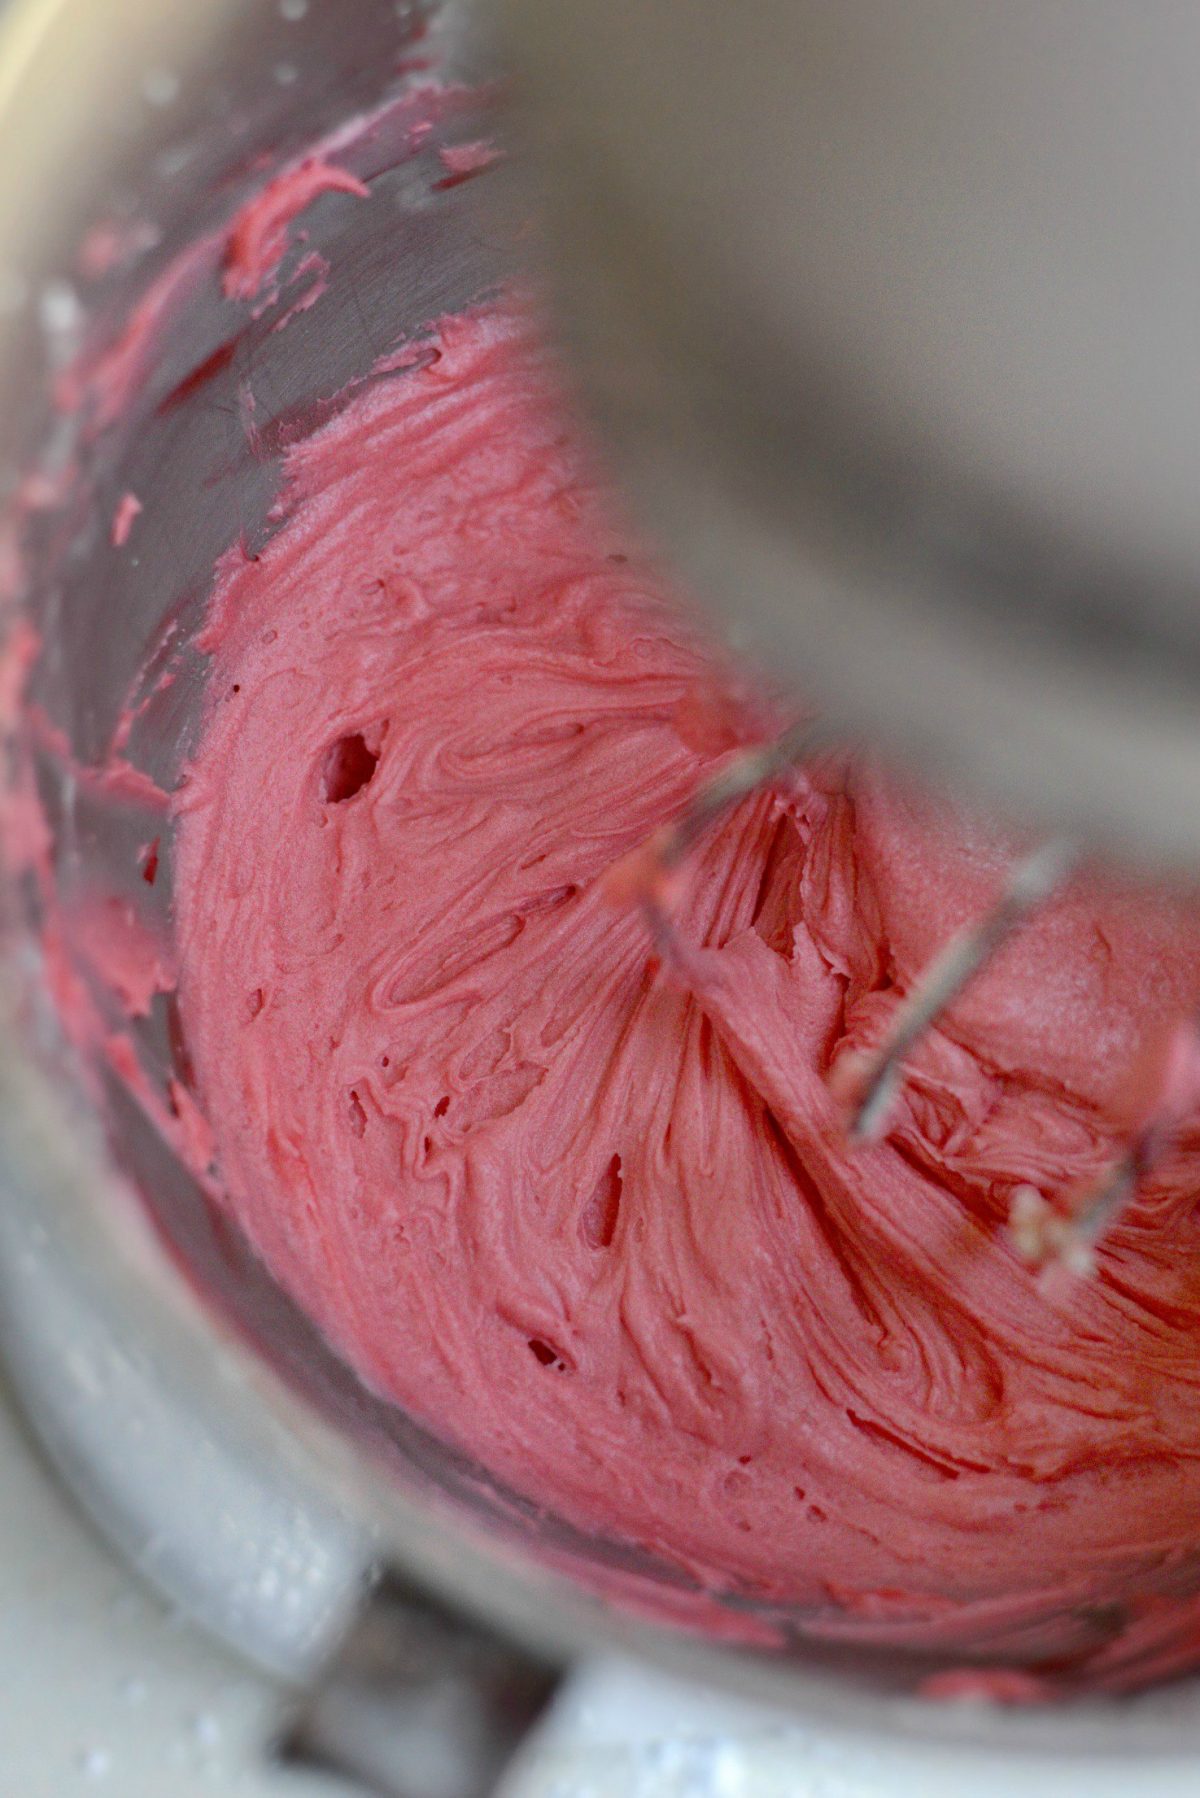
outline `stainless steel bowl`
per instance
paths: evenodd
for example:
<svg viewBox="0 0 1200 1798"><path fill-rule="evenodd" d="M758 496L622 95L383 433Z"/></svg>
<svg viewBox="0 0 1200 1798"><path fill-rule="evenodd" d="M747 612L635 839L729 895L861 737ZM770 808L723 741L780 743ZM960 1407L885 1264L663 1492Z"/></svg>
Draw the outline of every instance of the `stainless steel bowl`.
<svg viewBox="0 0 1200 1798"><path fill-rule="evenodd" d="M1093 1791L1121 1757L1136 1756L1143 1788L1182 1792L1200 1754L1200 1687L1053 1714L981 1715L923 1704L910 1696L918 1666L814 1650L787 1616L760 1613L751 1594L726 1594L726 1646L699 1629L646 1624L647 1604L686 1619L694 1591L677 1571L624 1544L588 1537L489 1475L358 1382L204 1196L118 1082L96 1093L63 1042L42 981L36 898L9 882L0 1061L0 1337L34 1425L82 1500L127 1554L240 1651L289 1678L305 1680L333 1649L375 1563L396 1562L466 1609L557 1655L612 1642L882 1744L896 1763L1008 1776L1016 1758L1056 1770L1057 1791ZM50 404L56 362L84 341L110 339L171 259L316 138L404 89L406 50L428 23L419 6L382 0L211 0L202 8L110 0L29 0L9 14L0 43L0 464L11 495L31 469L79 458L69 503L48 506L27 542L26 574L12 607L33 617L42 639L32 690L85 764L103 755L121 705L168 628L184 644L202 618L214 561L234 537L263 533L279 475L278 451L251 457L238 416L237 383L252 358L260 440L278 445L410 330L491 287L510 264L504 187L435 185L437 131L415 151L381 130L354 149L389 208L313 207L305 221L313 245L333 253L330 299L277 333L272 312L232 323L215 281L199 282L165 314L158 355L131 407L102 432L83 437ZM170 842L153 891L138 879L135 846L157 830L133 802L97 801L46 757L36 768L61 894L97 880L165 919L170 905ZM147 712L131 755L168 786L190 741L202 679L197 656L160 709ZM115 219L149 223L135 259L85 287L78 276L78 246L90 226ZM467 12L437 10L421 52L472 82L488 67ZM187 1080L186 1050L167 999L139 1026L138 1051L152 1081ZM135 558L112 556L106 535L116 497L131 487L152 519Z"/></svg>

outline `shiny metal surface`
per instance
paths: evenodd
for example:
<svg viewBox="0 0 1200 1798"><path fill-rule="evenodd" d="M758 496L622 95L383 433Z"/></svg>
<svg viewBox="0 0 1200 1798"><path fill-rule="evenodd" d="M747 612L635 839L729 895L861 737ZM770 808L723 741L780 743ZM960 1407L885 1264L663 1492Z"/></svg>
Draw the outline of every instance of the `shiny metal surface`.
<svg viewBox="0 0 1200 1798"><path fill-rule="evenodd" d="M607 1640L772 1701L882 1747L897 1768L1000 1768L1053 1756L1062 1792L1087 1792L1111 1757L1137 1756L1141 1786L1166 1791L1200 1745L1200 1692L1192 1685L1118 1709L1090 1705L1064 1716L981 1716L918 1703L895 1665L797 1647L785 1626L780 1651L729 1648L644 1622L646 1597L686 1600L686 1585L625 1545L589 1541L485 1475L361 1387L209 1210L128 1098L110 1089L99 1115L85 1103L40 992L37 950L9 896L9 963L0 1036L0 1312L7 1321L6 1351L43 1436L91 1509L128 1550L242 1651L299 1678L327 1653L358 1596L364 1563L379 1553L549 1654ZM45 544L24 597L44 632L37 693L83 760L98 757L158 630L196 626L214 556L237 530L261 529L278 477L278 458L247 459L237 423L236 384L252 351L256 388L284 418L368 368L392 337L495 280L505 236L468 183L430 206L419 166L406 163L387 175L406 231L375 238L360 211L312 211L313 240L335 250L355 299L330 297L336 327L316 329L314 311L273 335L268 314L203 389L204 399L158 409L227 338L229 319L214 296L181 314L138 410L92 447L86 475L105 506L86 509ZM234 16L149 4L109 14L123 34L109 89L92 88L81 63L66 116L51 102L80 8L94 21L108 0L65 0L18 15L6 52L23 58L0 121L0 171L22 167L21 193L0 173L12 230L4 250L52 323L60 319L80 228L99 217L145 211L159 230L155 248L101 298L115 321L176 246L228 213L266 167L381 95L409 12L378 0L309 0L308 9L244 0ZM45 398L57 340L38 329L38 306L9 314L0 333L0 457L14 480L32 453L57 454L58 427ZM57 880L132 880L145 820L93 812L47 767L42 793L55 830ZM129 485L174 524L127 566L103 554L108 501ZM151 716L134 752L159 779L171 780L195 715L196 679L179 681L180 709ZM247 1587L270 1570L281 1543L323 1574L302 1606L246 1606ZM81 1403L70 1317L80 1320L85 1364L132 1366L138 1380ZM138 1045L157 1081L187 1073L167 1015L155 1013ZM111 1449L136 1407L164 1422L143 1437L157 1464ZM195 1490L227 1495L236 1527L216 1539ZM179 85L170 107L146 99L146 74L166 68ZM729 1618L756 1622L752 1597L729 1594ZM169 843L154 903L169 901ZM263 1528L237 1526L261 1499Z"/></svg>
<svg viewBox="0 0 1200 1798"><path fill-rule="evenodd" d="M990 6L951 0L747 0L727 12L699 0L504 0L509 36L551 210L551 262L584 382L620 450L630 485L715 612L826 710L946 779L1136 857L1200 867L1200 330L1200 189L1196 188L1200 14L1185 0L1010 0Z"/></svg>

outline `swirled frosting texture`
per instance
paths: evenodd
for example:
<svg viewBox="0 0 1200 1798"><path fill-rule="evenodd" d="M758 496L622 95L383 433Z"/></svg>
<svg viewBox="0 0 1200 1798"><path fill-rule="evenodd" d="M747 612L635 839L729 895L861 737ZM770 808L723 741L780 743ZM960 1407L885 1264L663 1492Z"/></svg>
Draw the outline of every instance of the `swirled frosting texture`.
<svg viewBox="0 0 1200 1798"><path fill-rule="evenodd" d="M534 333L518 314L499 308L445 323L405 368L363 391L291 458L280 529L255 561L235 553L223 567L205 646L212 656L208 720L179 805L177 913L182 1017L226 1199L270 1265L365 1377L530 1497L587 1529L641 1545L709 1587L782 1608L811 1633L1116 1686L1173 1669L1200 1652L1200 1278L1191 1133L1111 1237L1094 1280L1045 1293L1008 1247L1002 1226L1017 1183L1052 1193L1102 1166L1123 1126L1134 1071L1200 986L1200 925L1184 903L1074 887L1008 948L925 1044L885 1144L855 1154L844 1143L824 1083L835 1054L878 1037L888 1012L946 933L990 900L1014 845L914 799L866 768L827 756L783 792L753 797L710 834L686 869L678 922L690 950L683 976L656 970L641 919L605 897L605 871L671 816L732 748L772 726L624 532L570 431Z"/></svg>

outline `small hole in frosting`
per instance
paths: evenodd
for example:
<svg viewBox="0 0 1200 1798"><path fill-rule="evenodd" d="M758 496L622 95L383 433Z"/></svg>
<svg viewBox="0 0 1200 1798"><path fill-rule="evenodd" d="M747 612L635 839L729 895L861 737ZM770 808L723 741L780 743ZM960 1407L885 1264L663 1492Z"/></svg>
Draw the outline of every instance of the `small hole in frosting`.
<svg viewBox="0 0 1200 1798"><path fill-rule="evenodd" d="M365 1132L367 1121L366 1113L356 1090L351 1089L349 1093L349 1120L352 1133L357 1137L361 1138Z"/></svg>
<svg viewBox="0 0 1200 1798"><path fill-rule="evenodd" d="M562 1353L552 1344L538 1337L530 1337L527 1344L541 1366L554 1367L559 1371L568 1371L568 1364Z"/></svg>
<svg viewBox="0 0 1200 1798"><path fill-rule="evenodd" d="M326 803L335 804L342 803L354 797L372 779L379 757L370 750L361 733L353 733L340 739L326 753L322 777L322 791Z"/></svg>
<svg viewBox="0 0 1200 1798"><path fill-rule="evenodd" d="M582 1227L585 1240L592 1249L608 1248L612 1244L618 1224L623 1188L621 1157L615 1154L603 1171L584 1208L582 1216Z"/></svg>

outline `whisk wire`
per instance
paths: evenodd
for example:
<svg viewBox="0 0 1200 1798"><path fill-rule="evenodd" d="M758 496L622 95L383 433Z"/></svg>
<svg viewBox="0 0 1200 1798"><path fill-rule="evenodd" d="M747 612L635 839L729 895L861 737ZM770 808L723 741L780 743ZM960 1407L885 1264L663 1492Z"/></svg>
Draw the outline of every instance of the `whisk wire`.
<svg viewBox="0 0 1200 1798"><path fill-rule="evenodd" d="M890 1108L903 1080L906 1057L924 1032L931 1027L1022 922L1062 885L1076 859L1075 845L1064 839L1050 839L1016 864L991 910L949 940L899 1007L883 1042L854 1068L854 1093L848 1125L850 1139L861 1143L877 1140L885 1127Z"/></svg>
<svg viewBox="0 0 1200 1798"><path fill-rule="evenodd" d="M1079 862L1079 847L1068 838L1052 838L1015 862L994 903L980 918L951 937L900 1004L881 1043L865 1053L841 1056L830 1072L830 1085L846 1106L847 1137L862 1145L879 1139L905 1077L908 1057L918 1042L1023 923L1061 888ZM733 806L805 761L828 742L828 729L804 720L770 743L734 756L716 776L700 788L678 818L623 864L613 884L613 894L637 900L658 952L666 960L687 962L686 952L672 924L673 874L710 827ZM1013 1202L1009 1230L1018 1253L1033 1265L1060 1264L1080 1273L1093 1267L1095 1246L1134 1195L1139 1183L1170 1145L1171 1129L1160 1118L1145 1127L1114 1162L1064 1212L1052 1206L1033 1188L1019 1188Z"/></svg>

